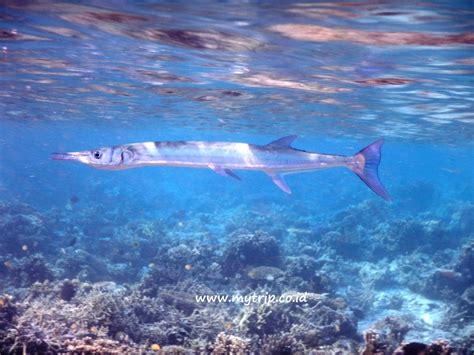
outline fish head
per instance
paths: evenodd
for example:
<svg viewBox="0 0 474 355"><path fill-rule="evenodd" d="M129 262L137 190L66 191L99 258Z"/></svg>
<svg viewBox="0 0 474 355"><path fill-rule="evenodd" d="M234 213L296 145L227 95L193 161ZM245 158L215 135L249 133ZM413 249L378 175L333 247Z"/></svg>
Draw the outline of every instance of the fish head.
<svg viewBox="0 0 474 355"><path fill-rule="evenodd" d="M113 170L114 169L122 169L126 168L126 164L130 161L133 155L133 152L125 147L107 147L91 150L81 151L77 152L55 153L52 154L52 160L70 160L79 162L90 166L99 169Z"/></svg>

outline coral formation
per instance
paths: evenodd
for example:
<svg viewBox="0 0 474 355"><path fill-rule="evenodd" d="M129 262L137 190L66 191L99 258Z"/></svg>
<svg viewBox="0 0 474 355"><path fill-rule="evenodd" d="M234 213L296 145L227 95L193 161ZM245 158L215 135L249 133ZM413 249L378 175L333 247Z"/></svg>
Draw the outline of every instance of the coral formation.
<svg viewBox="0 0 474 355"><path fill-rule="evenodd" d="M262 231L256 231L254 234L244 230L236 230L229 235L229 239L223 253L222 264L226 266L223 269L225 276L233 276L238 272L242 272L245 267L252 266L280 266L280 261L281 253L279 245L275 238Z"/></svg>
<svg viewBox="0 0 474 355"><path fill-rule="evenodd" d="M0 274L5 282L0 285L0 326L0 352L98 352L227 353L301 353L324 354L357 353L362 348L364 354L405 353L426 349L472 348L473 340L469 330L474 319L473 262L473 245L469 238L469 206L452 208L448 219L422 212L423 219L401 215L393 218L389 208L373 201L366 201L335 213L328 223L309 223L303 219L291 227L271 223L272 212L243 211L238 208L231 218L236 222L241 218L248 229L227 225L219 231L209 229L210 217L202 214L175 213L168 219L140 220L120 219L127 211L110 212L91 205L69 217L70 210L56 211L44 215L25 205L2 203L0 225L13 246L0 250ZM437 329L441 337L451 335L452 346L429 343L423 329ZM199 301L196 296L229 295L238 296L234 302ZM283 297L284 301L244 301L248 295L275 295ZM52 229L57 235L51 244L34 246L32 240L40 240ZM52 223L69 218L75 221L74 228ZM95 209L106 214L93 223L89 217ZM441 305L448 300L452 301L447 310ZM23 242L31 246L25 251L20 249ZM250 213L259 217L248 223ZM122 220L113 226L108 220ZM458 234L464 235L459 240L452 237ZM366 345L361 344L364 331Z"/></svg>
<svg viewBox="0 0 474 355"><path fill-rule="evenodd" d="M317 346L332 344L334 338L357 338L356 326L356 322L352 314L346 310L345 303L337 299L331 300L316 294L309 294L304 304L294 303L295 295L287 294L283 297L288 297L294 301L283 303L275 303L249 306L244 311L239 322L239 326L249 335L255 334L261 337L271 334L276 334L290 338L300 342L309 348Z"/></svg>

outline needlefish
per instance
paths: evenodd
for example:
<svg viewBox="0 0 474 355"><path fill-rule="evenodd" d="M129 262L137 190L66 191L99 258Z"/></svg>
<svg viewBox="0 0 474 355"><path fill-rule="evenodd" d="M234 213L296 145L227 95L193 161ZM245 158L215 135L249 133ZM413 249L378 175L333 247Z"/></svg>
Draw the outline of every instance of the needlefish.
<svg viewBox="0 0 474 355"><path fill-rule="evenodd" d="M51 159L76 161L95 168L109 170L118 170L148 166L167 166L210 169L218 174L240 180L234 170L256 170L265 172L272 180L276 186L286 193L291 194L291 191L284 179L284 175L288 174L340 167L347 168L353 172L373 191L384 199L389 200L390 196L379 179L378 170L381 158L381 148L383 144L383 139L378 140L351 156L316 153L294 148L291 143L298 137L292 134L264 145L230 142L180 141L147 142L121 145L77 152L53 153Z"/></svg>

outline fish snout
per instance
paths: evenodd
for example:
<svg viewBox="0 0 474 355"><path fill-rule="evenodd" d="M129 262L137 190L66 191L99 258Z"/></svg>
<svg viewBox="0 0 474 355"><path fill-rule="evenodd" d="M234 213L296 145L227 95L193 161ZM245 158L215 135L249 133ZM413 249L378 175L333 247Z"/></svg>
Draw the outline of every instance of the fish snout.
<svg viewBox="0 0 474 355"><path fill-rule="evenodd" d="M87 153L81 152L68 152L64 153L52 153L51 155L51 159L56 160L68 160L81 161L81 157L82 158L86 157Z"/></svg>

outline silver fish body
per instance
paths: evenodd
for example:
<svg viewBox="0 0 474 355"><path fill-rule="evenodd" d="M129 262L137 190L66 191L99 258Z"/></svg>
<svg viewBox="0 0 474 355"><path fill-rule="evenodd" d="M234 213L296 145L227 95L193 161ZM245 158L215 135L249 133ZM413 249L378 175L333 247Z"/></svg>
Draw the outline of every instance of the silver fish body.
<svg viewBox="0 0 474 355"><path fill-rule="evenodd" d="M352 156L346 156L314 153L292 148L291 143L298 137L294 136L287 136L265 145L258 145L242 143L194 141L154 142L137 143L97 149L89 151L62 153L53 153L53 159L60 160L74 160L100 169L117 170L148 166L168 166L198 168L210 168L220 175L229 176L240 179L233 170L258 170L266 172L278 187L287 193L291 193L282 176L286 174L340 167L345 167L356 173L372 190L387 200L388 194L378 179L378 166L380 161L382 140L375 142Z"/></svg>

